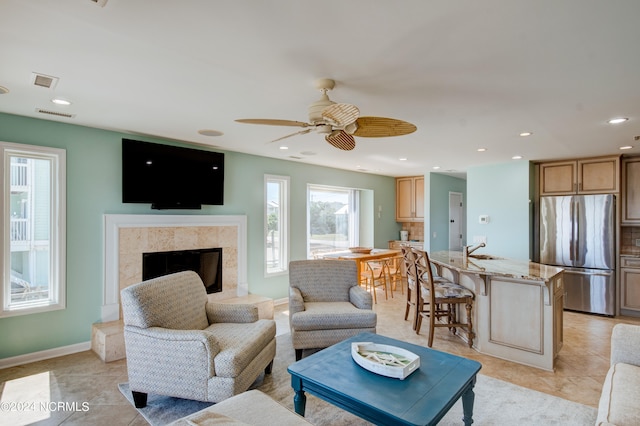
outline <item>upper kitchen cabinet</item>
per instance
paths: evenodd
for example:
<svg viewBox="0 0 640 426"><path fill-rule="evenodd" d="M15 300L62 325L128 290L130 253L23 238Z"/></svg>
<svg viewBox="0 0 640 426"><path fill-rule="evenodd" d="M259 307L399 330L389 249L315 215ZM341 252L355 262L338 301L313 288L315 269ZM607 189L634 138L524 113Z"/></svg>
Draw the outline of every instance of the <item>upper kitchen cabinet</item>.
<svg viewBox="0 0 640 426"><path fill-rule="evenodd" d="M623 193L622 200L622 217L621 222L624 224L640 224L640 157L624 158L622 164L622 189Z"/></svg>
<svg viewBox="0 0 640 426"><path fill-rule="evenodd" d="M620 169L620 161L619 156L605 157L540 163L540 196L557 195L586 194L603 193L619 193Z"/></svg>
<svg viewBox="0 0 640 426"><path fill-rule="evenodd" d="M404 177L396 178L396 222L422 222L424 219L424 176L413 176L411 177Z"/></svg>

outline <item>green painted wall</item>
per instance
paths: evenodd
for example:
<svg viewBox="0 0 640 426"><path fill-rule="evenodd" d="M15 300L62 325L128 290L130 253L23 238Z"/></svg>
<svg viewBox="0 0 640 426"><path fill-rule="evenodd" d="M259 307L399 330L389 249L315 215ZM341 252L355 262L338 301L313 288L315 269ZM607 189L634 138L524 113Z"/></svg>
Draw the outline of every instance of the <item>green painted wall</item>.
<svg viewBox="0 0 640 426"><path fill-rule="evenodd" d="M533 166L527 162L514 162L495 165L470 168L467 173L467 244L474 244L474 236L486 236L487 246L480 252L517 259L528 260L531 255L532 232L531 227L533 211L532 192ZM489 224L479 224L479 215L489 215Z"/></svg>
<svg viewBox="0 0 640 426"><path fill-rule="evenodd" d="M202 210L168 210L160 212L151 210L149 205L125 204L121 203L121 141L123 137L180 145L185 145L179 142L96 129L0 113L0 141L56 147L67 150L67 309L58 311L0 319L0 359L89 341L91 332L91 324L100 320L103 278L103 214L247 214L248 232L248 279L250 292L276 298L286 298L288 293L288 279L286 275L265 279L263 273L263 174L287 175L291 177L290 247L291 260L306 258L306 188L309 183L365 189L373 191L366 196L363 208L368 212L363 228L373 229L373 246L387 247L388 241L397 237L400 227L395 221L395 182L394 178L328 168L225 151L225 206L204 206ZM372 213L382 205L381 218Z"/></svg>
<svg viewBox="0 0 640 426"><path fill-rule="evenodd" d="M429 186L429 209L424 211L429 211L429 216L430 230L429 234L425 234L425 239L430 239L430 251L449 250L449 192L456 192L462 193L463 203L463 210L466 205L466 180L446 175L435 173L430 173ZM463 236L465 226L463 218Z"/></svg>

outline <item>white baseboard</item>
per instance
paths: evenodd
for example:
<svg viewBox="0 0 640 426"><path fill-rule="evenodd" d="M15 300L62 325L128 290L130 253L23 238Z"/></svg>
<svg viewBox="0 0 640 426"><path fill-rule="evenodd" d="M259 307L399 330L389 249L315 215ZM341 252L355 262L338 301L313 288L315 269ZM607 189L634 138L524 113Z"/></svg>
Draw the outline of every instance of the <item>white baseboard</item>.
<svg viewBox="0 0 640 426"><path fill-rule="evenodd" d="M91 348L91 342L89 341L62 347L36 352L7 358L0 359L0 369L16 366L44 360L85 351L90 350Z"/></svg>

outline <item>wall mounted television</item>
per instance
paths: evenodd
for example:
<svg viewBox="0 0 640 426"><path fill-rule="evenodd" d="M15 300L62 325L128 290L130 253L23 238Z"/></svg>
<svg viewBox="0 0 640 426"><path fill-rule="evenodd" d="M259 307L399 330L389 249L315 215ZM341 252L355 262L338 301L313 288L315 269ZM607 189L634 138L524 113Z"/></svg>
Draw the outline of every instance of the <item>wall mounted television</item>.
<svg viewBox="0 0 640 426"><path fill-rule="evenodd" d="M142 203L151 204L151 209L201 209L202 205L223 205L224 181L224 154L210 151L159 144L122 138L122 203Z"/></svg>

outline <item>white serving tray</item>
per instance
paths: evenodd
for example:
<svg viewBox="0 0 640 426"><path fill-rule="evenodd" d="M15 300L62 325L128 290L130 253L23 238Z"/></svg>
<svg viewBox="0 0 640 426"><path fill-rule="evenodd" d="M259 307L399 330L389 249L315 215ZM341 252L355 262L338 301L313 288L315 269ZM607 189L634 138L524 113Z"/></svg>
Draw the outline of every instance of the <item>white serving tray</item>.
<svg viewBox="0 0 640 426"><path fill-rule="evenodd" d="M402 380L408 376L420 366L420 360L419 356L407 350L398 347L368 342L353 342L351 352L352 357L357 364L366 369L377 374Z"/></svg>

